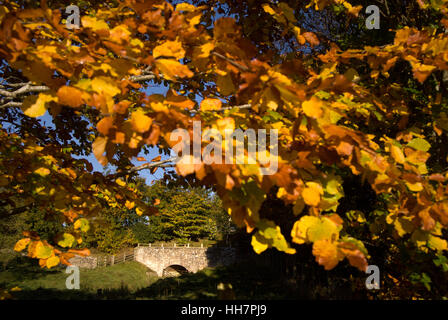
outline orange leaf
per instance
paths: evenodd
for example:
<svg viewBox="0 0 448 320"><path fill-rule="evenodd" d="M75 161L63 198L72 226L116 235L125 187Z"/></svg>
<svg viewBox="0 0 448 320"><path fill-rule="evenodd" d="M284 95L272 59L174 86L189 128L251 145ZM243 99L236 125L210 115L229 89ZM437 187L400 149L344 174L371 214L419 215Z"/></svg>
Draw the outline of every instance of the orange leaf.
<svg viewBox="0 0 448 320"><path fill-rule="evenodd" d="M175 80L176 77L183 78L191 78L194 74L188 67L175 60L171 59L159 59L155 61L155 63L157 67L162 73L164 77L168 80Z"/></svg>
<svg viewBox="0 0 448 320"><path fill-rule="evenodd" d="M100 133L104 135L108 135L109 131L113 125L113 121L114 121L113 117L106 117L102 119L97 123L97 128Z"/></svg>
<svg viewBox="0 0 448 320"><path fill-rule="evenodd" d="M211 99L207 98L203 100L202 101L200 107L201 111L218 110L220 110L222 105L222 102L218 99Z"/></svg>
<svg viewBox="0 0 448 320"><path fill-rule="evenodd" d="M323 112L322 109L322 101L317 98L313 97L310 100L303 102L302 107L304 113L308 116L313 118L317 118L321 117Z"/></svg>
<svg viewBox="0 0 448 320"><path fill-rule="evenodd" d="M64 86L60 88L59 89L57 93L59 103L65 105L76 108L77 107L81 106L84 102L82 98L82 96L83 92L80 90L76 88L68 86Z"/></svg>
<svg viewBox="0 0 448 320"><path fill-rule="evenodd" d="M338 250L337 244L328 240L318 240L313 245L312 253L316 258L316 260L319 264L324 266L325 270L330 270L334 268L344 257Z"/></svg>
<svg viewBox="0 0 448 320"><path fill-rule="evenodd" d="M133 112L131 116L131 123L133 128L136 132L143 133L149 130L150 127L152 123L152 119L150 117L146 116L144 112L142 110L138 110L134 112Z"/></svg>

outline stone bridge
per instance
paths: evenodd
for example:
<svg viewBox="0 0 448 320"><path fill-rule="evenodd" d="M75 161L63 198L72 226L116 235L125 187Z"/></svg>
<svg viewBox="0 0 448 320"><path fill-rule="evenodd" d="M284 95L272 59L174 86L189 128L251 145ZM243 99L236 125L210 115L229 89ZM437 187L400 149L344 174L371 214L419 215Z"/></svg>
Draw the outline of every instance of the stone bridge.
<svg viewBox="0 0 448 320"><path fill-rule="evenodd" d="M235 248L227 247L166 247L139 246L134 249L134 259L139 262L145 265L152 270L156 272L159 277L164 276L167 269L173 269L177 271L181 271L196 272L207 267L212 267L220 265L228 265L234 263L236 260L236 252Z"/></svg>

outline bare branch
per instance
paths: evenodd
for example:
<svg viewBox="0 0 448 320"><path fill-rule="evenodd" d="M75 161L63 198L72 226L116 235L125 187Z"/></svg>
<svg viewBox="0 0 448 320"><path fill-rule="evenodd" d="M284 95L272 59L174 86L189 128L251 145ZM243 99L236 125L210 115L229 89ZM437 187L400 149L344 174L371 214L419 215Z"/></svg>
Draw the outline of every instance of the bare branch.
<svg viewBox="0 0 448 320"><path fill-rule="evenodd" d="M154 162L149 162L145 164L138 166L132 168L128 170L115 173L116 174L107 175L106 178L111 179L120 177L146 169L150 169L156 167L162 168L163 167L172 167L175 165L173 164L168 164L169 162L173 162L176 158L177 157L173 157L168 159Z"/></svg>
<svg viewBox="0 0 448 320"><path fill-rule="evenodd" d="M250 104L242 104L244 105L231 106L225 107L220 108L222 109L214 110L207 110L209 111L216 112L220 112L228 110L231 110L235 108L240 109L249 109L253 106ZM201 110L191 110L191 112L196 113L200 111Z"/></svg>
<svg viewBox="0 0 448 320"><path fill-rule="evenodd" d="M234 66L242 70L243 71L249 71L249 68L245 66L238 63L232 59L226 57L216 52L212 52L213 55L227 61L228 62Z"/></svg>
<svg viewBox="0 0 448 320"><path fill-rule="evenodd" d="M11 102L8 102L2 105L0 105L0 109L6 108L9 107L21 107L23 103L19 102L9 101Z"/></svg>

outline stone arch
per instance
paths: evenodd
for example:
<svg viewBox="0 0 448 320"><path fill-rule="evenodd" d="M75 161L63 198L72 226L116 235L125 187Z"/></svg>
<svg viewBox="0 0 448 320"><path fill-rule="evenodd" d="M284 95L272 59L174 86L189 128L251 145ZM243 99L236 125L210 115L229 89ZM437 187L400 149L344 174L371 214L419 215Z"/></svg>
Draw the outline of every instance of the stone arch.
<svg viewBox="0 0 448 320"><path fill-rule="evenodd" d="M190 272L185 266L178 264L171 264L168 266L164 267L162 273L162 277L170 277L179 276Z"/></svg>

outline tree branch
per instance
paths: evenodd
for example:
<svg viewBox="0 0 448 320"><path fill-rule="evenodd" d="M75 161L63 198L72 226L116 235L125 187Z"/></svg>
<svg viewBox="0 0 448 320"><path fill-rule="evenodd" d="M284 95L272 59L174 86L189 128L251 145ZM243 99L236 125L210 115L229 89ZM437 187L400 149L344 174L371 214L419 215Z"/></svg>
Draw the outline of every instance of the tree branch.
<svg viewBox="0 0 448 320"><path fill-rule="evenodd" d="M154 162L150 162L139 166L134 167L128 170L118 172L114 174L107 175L106 178L111 179L117 178L146 169L150 169L156 167L160 168L167 167L172 167L175 165L173 164L168 164L166 163L172 162L178 157L171 157L171 158L164 160Z"/></svg>

